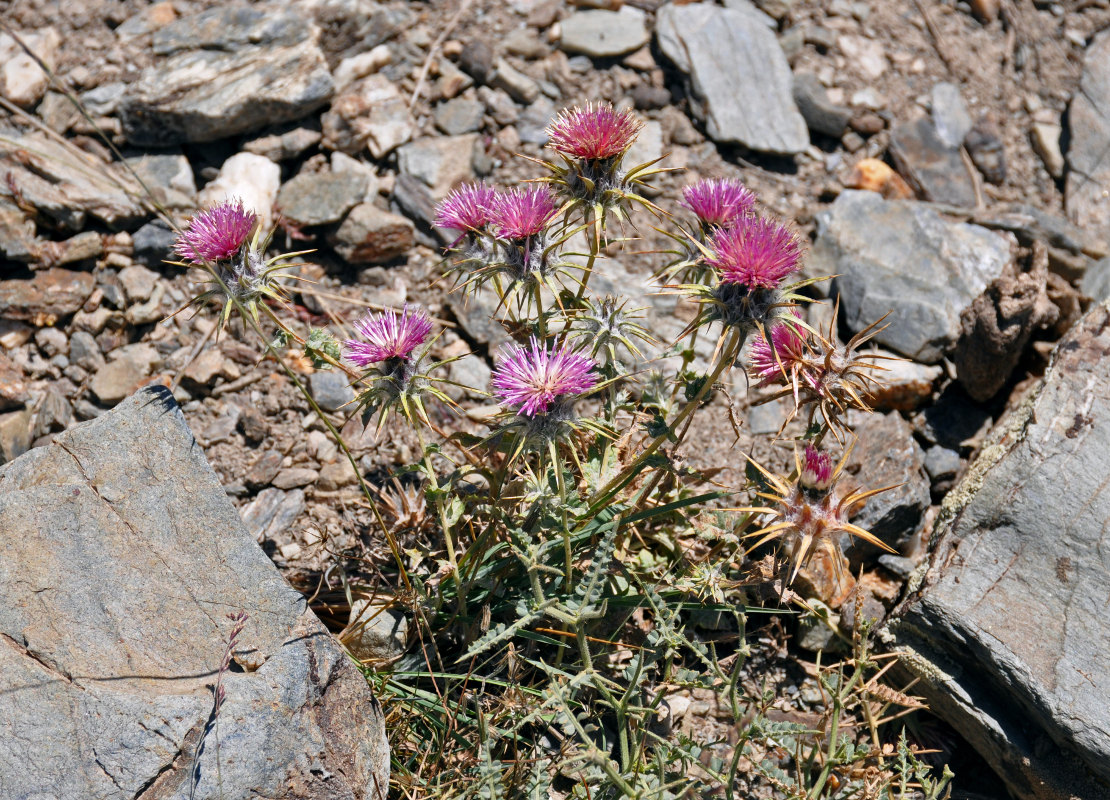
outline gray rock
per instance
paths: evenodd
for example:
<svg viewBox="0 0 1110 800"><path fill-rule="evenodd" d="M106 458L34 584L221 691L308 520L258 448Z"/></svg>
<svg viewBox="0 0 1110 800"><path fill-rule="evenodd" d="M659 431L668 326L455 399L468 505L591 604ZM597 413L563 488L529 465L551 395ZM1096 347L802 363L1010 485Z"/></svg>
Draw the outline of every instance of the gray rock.
<svg viewBox="0 0 1110 800"><path fill-rule="evenodd" d="M992 421L990 413L971 400L959 383L952 383L942 392L933 405L926 408L913 419L915 431L919 438L932 445L940 445L960 452L965 455L979 447Z"/></svg>
<svg viewBox="0 0 1110 800"><path fill-rule="evenodd" d="M923 465L927 473L934 483L949 480L955 477L962 465L962 461L958 452L941 446L934 446L926 450Z"/></svg>
<svg viewBox="0 0 1110 800"><path fill-rule="evenodd" d="M476 147L480 147L479 137L476 133L456 136L424 137L403 146L397 150L397 161L401 173L416 177L430 188L433 198L442 199L457 184L473 178L472 159Z"/></svg>
<svg viewBox="0 0 1110 800"><path fill-rule="evenodd" d="M271 481L272 485L278 489L285 490L308 486L314 483L318 479L319 475L318 471L310 468L289 468L280 471Z"/></svg>
<svg viewBox="0 0 1110 800"><path fill-rule="evenodd" d="M968 108L957 86L947 82L939 82L933 86L931 94L931 115L938 138L946 147L959 148L973 124Z"/></svg>
<svg viewBox="0 0 1110 800"><path fill-rule="evenodd" d="M6 197L0 196L0 255L14 261L29 262L34 261L41 245L36 236L36 228L32 219L14 203L9 201Z"/></svg>
<svg viewBox="0 0 1110 800"><path fill-rule="evenodd" d="M102 255L104 251L102 235L94 231L86 231L63 241L57 242L43 242L38 249L38 257L54 266L62 266L95 259Z"/></svg>
<svg viewBox="0 0 1110 800"><path fill-rule="evenodd" d="M460 386L456 385L444 385L444 391L456 401L468 396L475 399L482 398L488 389L492 375L492 371L486 361L476 354L466 354L457 360L450 363L447 368L447 378ZM469 387L470 391L462 387Z"/></svg>
<svg viewBox="0 0 1110 800"><path fill-rule="evenodd" d="M0 774L6 796L80 800L91 797L189 797L192 775L197 775L196 798L286 796L294 785L300 797L372 797L388 780L389 760L381 711L363 679L324 628L244 530L167 389L147 389L115 411L69 431L0 470L0 529L21 531L6 543L5 564L16 568L0 571L0 662L0 713L10 734L0 741ZM232 651L233 667L219 678L225 694L217 730L211 723L213 688L232 625L225 614L242 609L249 615Z"/></svg>
<svg viewBox="0 0 1110 800"><path fill-rule="evenodd" d="M155 220L142 227L133 234L133 251L132 256L136 260L151 266L157 265L164 260L173 258L172 249L176 239L176 234L161 220Z"/></svg>
<svg viewBox="0 0 1110 800"><path fill-rule="evenodd" d="M1107 245L1097 239L1098 227L1090 232L1034 206L1022 204L1011 204L977 217L978 223L984 226L1013 232L1022 245L1029 246L1036 240L1042 240L1052 247L1060 248L1075 254L1086 253L1097 258L1107 254Z"/></svg>
<svg viewBox="0 0 1110 800"><path fill-rule="evenodd" d="M375 159L380 159L400 145L411 139L416 126L406 101L392 81L382 75L375 74L351 84L335 97L330 108L321 118L324 146L350 154L368 148Z"/></svg>
<svg viewBox="0 0 1110 800"><path fill-rule="evenodd" d="M322 136L322 131L309 127L295 126L278 133L264 135L245 143L242 149L248 152L263 156L274 162L295 159L311 147L315 146L320 143Z"/></svg>
<svg viewBox="0 0 1110 800"><path fill-rule="evenodd" d="M58 389L51 386L44 394L37 411L32 438L36 438L65 429L73 421L73 411L69 403Z"/></svg>
<svg viewBox="0 0 1110 800"><path fill-rule="evenodd" d="M544 146L549 140L547 129L551 121L558 113L556 108L550 99L542 96L526 107L519 116L516 128L521 141ZM632 161L625 161L624 164L632 164Z"/></svg>
<svg viewBox="0 0 1110 800"><path fill-rule="evenodd" d="M247 487L254 490L262 488L270 484L282 467L283 457L279 451L273 450L267 450L262 453L249 468L244 478L244 482ZM278 505L280 501L274 501L274 508ZM250 527L250 522L244 522ZM254 532L258 533L263 529Z"/></svg>
<svg viewBox="0 0 1110 800"><path fill-rule="evenodd" d="M91 333L78 330L71 335L69 353L71 362L89 371L94 371L98 369L105 363L104 358L99 346Z"/></svg>
<svg viewBox="0 0 1110 800"><path fill-rule="evenodd" d="M890 153L900 173L907 179L923 199L971 208L977 203L973 183L958 147L947 146L940 138L931 120L922 117L914 121L894 126L891 131Z"/></svg>
<svg viewBox="0 0 1110 800"><path fill-rule="evenodd" d="M853 523L871 532L896 550L902 550L920 529L925 511L930 506L930 484L923 465L924 452L915 440L911 426L896 412L887 414L868 414L855 431L859 439L852 452L847 469L856 473L855 478L864 489L875 489L885 486L895 487L870 498L856 510L852 518ZM862 557L877 557L881 550L854 538L848 552L855 564Z"/></svg>
<svg viewBox="0 0 1110 800"><path fill-rule="evenodd" d="M1110 31L1104 31L1095 36L1085 53L1083 74L1067 113L1070 137L1067 154L1069 170L1066 180L1065 197L1069 218L1081 227L1102 226L1110 214L1110 195L1106 192L1110 184L1110 161L1105 158L1106 143L1110 138Z"/></svg>
<svg viewBox="0 0 1110 800"><path fill-rule="evenodd" d="M68 341L64 333L56 328L52 327L42 328L35 332L34 339L39 348L49 357L68 353L69 347ZM0 356L0 362L4 357Z"/></svg>
<svg viewBox="0 0 1110 800"><path fill-rule="evenodd" d="M459 67L481 84L486 83L494 71L495 53L489 42L482 38L477 38L462 49L459 58Z"/></svg>
<svg viewBox="0 0 1110 800"><path fill-rule="evenodd" d="M1110 495L1105 491L1106 455L1110 444L1110 362L1104 356L1110 346L1110 311L1103 304L1092 309L1058 344L1042 384L992 432L969 471L943 503L927 573L886 633L887 643L909 654L901 661L921 678L914 689L976 748L1017 798L1104 797L1110 780L1110 675L1104 667L1110 620L1104 609L1110 556L1105 547L1105 522L1110 516Z"/></svg>
<svg viewBox="0 0 1110 800"><path fill-rule="evenodd" d="M704 121L709 135L718 142L737 143L754 150L789 155L803 151L810 144L806 125L793 100L790 68L774 34L754 16L743 12L704 4L679 5L669 4L658 10L656 32L661 49L689 78L695 113Z"/></svg>
<svg viewBox="0 0 1110 800"><path fill-rule="evenodd" d="M14 362L0 349L0 410L6 410L24 405L29 399L27 379L21 367ZM54 331L53 327L44 329Z"/></svg>
<svg viewBox="0 0 1110 800"><path fill-rule="evenodd" d="M302 117L328 102L333 92L332 79L323 55L315 41L316 29L310 22L292 11L235 6L219 7L175 21L159 30L154 38L154 52L162 57L143 72L121 105L119 114L126 138L135 145L152 146L211 141Z"/></svg>
<svg viewBox="0 0 1110 800"><path fill-rule="evenodd" d="M198 205L203 208L210 208L231 198L241 200L245 209L258 215L260 230L271 231L274 223L273 210L281 183L281 167L263 156L246 152L238 152L226 159L220 167L217 175L198 194Z"/></svg>
<svg viewBox="0 0 1110 800"><path fill-rule="evenodd" d="M84 227L87 217L91 215L112 228L116 228L142 219L147 215L140 202L141 188L120 165L110 163L34 131L26 133L0 129L0 174L5 174L5 180L17 187L23 200L65 229L77 231Z"/></svg>
<svg viewBox="0 0 1110 800"><path fill-rule="evenodd" d="M529 76L518 70L503 58L497 60L494 73L487 81L492 88L503 90L514 100L523 104L529 104L535 101L540 95L541 89L538 83Z"/></svg>
<svg viewBox="0 0 1110 800"><path fill-rule="evenodd" d="M364 199L368 182L365 175L351 171L340 173L325 172L299 174L282 185L277 195L276 206L283 217L295 225L309 227L340 221L348 211Z"/></svg>
<svg viewBox="0 0 1110 800"><path fill-rule="evenodd" d="M831 103L823 86L814 74L806 73L799 73L794 75L793 96L798 108L805 120L810 131L837 138L844 134L853 115L853 110Z"/></svg>
<svg viewBox="0 0 1110 800"><path fill-rule="evenodd" d="M450 244L457 236L457 231L434 228L436 202L425 184L414 177L401 173L396 179L391 199L397 208L410 218L417 222L422 230L431 229L442 244Z"/></svg>
<svg viewBox="0 0 1110 800"><path fill-rule="evenodd" d="M1089 296L1096 302L1102 302L1110 297L1110 257L1100 260L1089 267L1085 275L1079 283L1079 288L1085 295Z"/></svg>
<svg viewBox="0 0 1110 800"><path fill-rule="evenodd" d="M610 58L632 52L647 44L650 39L645 13L640 9L629 6L621 6L619 11L595 10L577 11L561 21L560 47L566 52L585 55L596 58Z"/></svg>
<svg viewBox="0 0 1110 800"><path fill-rule="evenodd" d="M274 487L263 490L252 502L243 508L241 513L242 523L250 534L259 542L265 539L275 540L280 538L305 509L304 492L298 488L288 492Z"/></svg>
<svg viewBox="0 0 1110 800"><path fill-rule="evenodd" d="M126 162L139 176L158 202L170 208L181 209L195 209L197 191L192 168L187 158L182 154L148 154L127 158Z"/></svg>
<svg viewBox="0 0 1110 800"><path fill-rule="evenodd" d="M816 275L838 274L832 287L840 296L845 321L850 329L857 332L889 312L888 327L875 338L878 343L924 363L937 363L955 343L960 333L960 313L999 275L1011 258L1009 244L1004 238L976 225L947 222L934 212L909 201L887 201L874 192L844 191L828 210L818 215L818 234L806 273Z"/></svg>
<svg viewBox="0 0 1110 800"><path fill-rule="evenodd" d="M989 114L981 116L964 139L964 147L975 166L989 183L999 185L1005 182L1007 171L1004 145L1000 128Z"/></svg>
<svg viewBox="0 0 1110 800"><path fill-rule="evenodd" d="M161 276L157 273L144 267L136 265L131 265L121 270L118 276L120 282L129 301L134 302L140 302L148 300L151 296Z"/></svg>
<svg viewBox="0 0 1110 800"><path fill-rule="evenodd" d="M325 411L334 412L351 402L355 398L355 393L348 380L344 374L331 370L315 372L309 376L309 384L310 392L315 402Z"/></svg>
<svg viewBox="0 0 1110 800"><path fill-rule="evenodd" d="M352 603L348 627L341 636L341 640L355 658L366 661L389 661L403 654L405 650L408 626L407 618L402 614L379 603L374 603L369 600L360 598Z"/></svg>
<svg viewBox="0 0 1110 800"><path fill-rule="evenodd" d="M327 236L338 255L349 263L360 264L386 263L403 255L412 247L414 239L414 227L412 222L405 217L381 209L371 203L363 203L356 206L334 233Z"/></svg>
<svg viewBox="0 0 1110 800"><path fill-rule="evenodd" d="M457 97L437 106L434 115L436 127L446 134L453 136L477 131L481 129L485 110L483 104L477 101L461 97Z"/></svg>
<svg viewBox="0 0 1110 800"><path fill-rule="evenodd" d="M12 320L26 321L40 327L54 324L58 319L75 313L94 290L95 280L92 274L56 268L37 271L31 279L14 279L0 281L0 316Z"/></svg>

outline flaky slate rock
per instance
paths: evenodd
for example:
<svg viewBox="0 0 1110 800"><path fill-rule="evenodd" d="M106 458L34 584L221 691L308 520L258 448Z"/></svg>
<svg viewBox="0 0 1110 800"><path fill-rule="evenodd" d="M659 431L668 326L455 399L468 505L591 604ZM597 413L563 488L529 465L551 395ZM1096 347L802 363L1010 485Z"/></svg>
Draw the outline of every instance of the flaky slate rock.
<svg viewBox="0 0 1110 800"><path fill-rule="evenodd" d="M857 332L890 312L887 327L874 341L923 363L938 363L960 336L960 315L1010 261L1010 245L1004 237L972 224L948 222L935 212L911 201L888 201L872 191L844 191L828 210L818 215L818 234L807 268L807 275L838 275L832 289L839 294L846 324Z"/></svg>
<svg viewBox="0 0 1110 800"><path fill-rule="evenodd" d="M689 79L694 112L705 122L707 132L715 141L740 144L753 150L788 155L799 153L810 144L806 124L794 102L790 67L774 33L753 13L718 7L705 2L686 5L667 4L658 11L655 33L661 49Z"/></svg>
<svg viewBox="0 0 1110 800"><path fill-rule="evenodd" d="M1065 186L1065 202L1069 218L1080 227L1103 229L1110 212L1110 156L1105 143L1110 139L1110 31L1104 31L1096 35L1086 50L1083 71L1079 86L1070 104L1067 115L1070 137L1066 155L1069 169Z"/></svg>
<svg viewBox="0 0 1110 800"><path fill-rule="evenodd" d="M0 469L0 529L5 557L0 561L0 796L7 798L49 797L64 800L190 797L192 774L197 774L196 799L267 797L359 800L384 797L389 765L381 711L361 674L246 532L167 389L148 387L101 417L69 430ZM222 682L226 693L217 730L211 725L214 683L232 625L226 614L243 610L249 617Z"/></svg>
<svg viewBox="0 0 1110 800"><path fill-rule="evenodd" d="M991 432L977 459L943 503L927 573L886 634L890 644L909 653L903 660L922 680L913 688L978 750L1020 799L1110 797L1110 674L1105 667L1110 624L1105 605L1110 587L1110 554L1105 545L1110 496L1105 487L1110 440L1110 308L1102 304L1093 308L1058 345L1041 386Z"/></svg>
<svg viewBox="0 0 1110 800"><path fill-rule="evenodd" d="M328 102L335 88L323 54L316 42L317 30L313 24L291 11L232 6L217 8L177 20L156 33L153 47L155 54L164 55L142 73L121 104L119 115L126 138L134 145L164 146L189 142L206 142L301 118Z"/></svg>

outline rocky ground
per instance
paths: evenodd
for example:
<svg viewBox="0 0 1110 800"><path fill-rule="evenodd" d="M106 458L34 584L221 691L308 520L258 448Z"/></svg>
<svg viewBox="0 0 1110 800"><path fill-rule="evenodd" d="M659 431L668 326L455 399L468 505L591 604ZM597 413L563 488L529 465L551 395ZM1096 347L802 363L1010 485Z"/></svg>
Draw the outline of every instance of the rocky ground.
<svg viewBox="0 0 1110 800"><path fill-rule="evenodd" d="M1045 369L1049 352L1091 302L1110 296L1110 159L1110 7L1094 0L888 3L877 0L728 0L724 2L493 0L394 2L307 0L239 5L185 2L15 0L4 10L0 55L0 464L109 409L147 381L168 384L245 523L291 580L311 593L336 555L364 548L363 575L388 561L351 470L301 396L238 323L217 339L212 314L176 313L196 293L195 274L165 263L174 235L154 209L183 224L197 208L235 194L274 221L276 247L310 250L287 312L301 327L328 326L342 337L365 309L419 302L448 330L437 345L442 356L469 354L451 367L460 382L487 385L493 351L506 337L480 302L464 300L439 279L445 233L432 226L434 204L459 182L479 177L504 186L538 173L525 157L542 157L547 122L563 106L596 99L635 109L647 122L632 158L676 168L655 181L655 201L672 209L683 185L701 176L737 176L757 192L763 205L810 239L809 274L838 276L827 291L841 300L834 328L844 338L891 311L879 347L910 359L893 366L875 416L860 420L851 468L861 483L902 485L868 504L858 521L901 550L898 557L856 552L876 614L892 608L927 547L941 504L1004 411L1017 405ZM403 431L366 432L344 407L354 395L342 377L290 356L289 362L352 445L362 473L399 507L407 501L386 479L391 468L412 462L418 446ZM770 441L789 409L778 402L752 407L738 445L728 424L695 432L692 465L719 468L723 484L742 480L741 448L772 460L786 454ZM649 219L642 219L607 279L650 309L651 326L662 339L682 329L691 309L653 292L647 278L665 261ZM458 396L466 417L437 408L443 422L478 429L489 398ZM54 71L53 83L20 48L17 37ZM831 319L828 303L810 310L814 324ZM97 136L102 130L128 169Z"/></svg>

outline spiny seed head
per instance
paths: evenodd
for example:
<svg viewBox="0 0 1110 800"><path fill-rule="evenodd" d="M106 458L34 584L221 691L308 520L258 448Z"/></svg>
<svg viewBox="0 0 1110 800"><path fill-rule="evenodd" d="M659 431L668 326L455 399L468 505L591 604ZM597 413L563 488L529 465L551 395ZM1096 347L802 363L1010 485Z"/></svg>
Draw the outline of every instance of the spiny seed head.
<svg viewBox="0 0 1110 800"><path fill-rule="evenodd" d="M527 418L546 413L559 400L580 395L595 386L594 361L563 346L550 348L533 337L529 346L514 346L503 351L500 363L494 372L492 382L495 393L505 405L518 407L517 414Z"/></svg>
<svg viewBox="0 0 1110 800"><path fill-rule="evenodd" d="M543 232L558 210L555 198L545 186L531 185L498 193L489 203L489 213L494 230L499 237L512 240L522 240Z"/></svg>
<svg viewBox="0 0 1110 800"><path fill-rule="evenodd" d="M484 183L475 183L461 186L449 193L436 209L435 225L441 228L464 231L479 230L491 222L490 206L497 194L496 189Z"/></svg>
<svg viewBox="0 0 1110 800"><path fill-rule="evenodd" d="M354 324L355 329L364 340L346 340L345 345L346 356L350 362L361 368L393 359L407 360L415 349L426 342L432 330L432 324L423 309L412 309L406 304L402 312L390 309L379 313L369 313Z"/></svg>
<svg viewBox="0 0 1110 800"><path fill-rule="evenodd" d="M232 258L250 237L258 221L257 215L244 209L241 199L229 200L199 213L191 219L187 229L178 236L173 251L183 258L195 263L214 262Z"/></svg>
<svg viewBox="0 0 1110 800"><path fill-rule="evenodd" d="M577 107L563 110L547 129L549 138L548 147L564 155L591 160L607 159L625 153L635 140L644 123L629 111L618 111L608 103L599 103L595 106L588 102L584 107Z"/></svg>
<svg viewBox="0 0 1110 800"><path fill-rule="evenodd" d="M800 269L801 250L797 238L783 225L764 217L743 217L732 226L717 230L710 239L709 248L713 255L705 260L718 271L720 282L740 285L750 288L776 289L787 276Z"/></svg>
<svg viewBox="0 0 1110 800"><path fill-rule="evenodd" d="M705 226L726 227L753 213L755 205L755 195L738 180L726 178L701 179L683 190L683 205L693 212Z"/></svg>
<svg viewBox="0 0 1110 800"><path fill-rule="evenodd" d="M807 490L826 491L831 486L833 475L833 465L831 457L828 452L818 450L812 444L808 444L804 452L799 479L799 485Z"/></svg>

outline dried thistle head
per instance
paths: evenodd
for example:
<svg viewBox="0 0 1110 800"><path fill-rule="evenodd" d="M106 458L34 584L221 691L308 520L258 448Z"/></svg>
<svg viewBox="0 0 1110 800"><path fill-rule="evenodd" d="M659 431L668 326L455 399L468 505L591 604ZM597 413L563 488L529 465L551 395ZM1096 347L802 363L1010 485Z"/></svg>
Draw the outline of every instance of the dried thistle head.
<svg viewBox="0 0 1110 800"><path fill-rule="evenodd" d="M843 419L849 407L868 413L871 409L865 398L879 386L874 373L883 369L876 361L893 358L879 353L859 352L859 347L883 330L882 319L862 330L843 346L837 344L834 328L838 313L837 305L826 333L820 333L802 322L796 311L771 322L769 337L766 328L757 334L751 345L749 375L762 386L777 384L785 386L783 390L761 401L766 402L789 395L796 401L790 419L805 406L811 406L811 417L818 412L839 440L846 429Z"/></svg>
<svg viewBox="0 0 1110 800"><path fill-rule="evenodd" d="M802 455L795 453L796 467L793 478L775 475L752 461L773 491L757 492L758 496L772 505L742 509L747 512L761 515L771 523L742 537L758 539L748 552L774 539L780 540L790 566L789 583L793 583L800 569L808 564L818 551L826 549L838 565L841 561L840 537L844 532L890 552L896 551L869 531L851 523L849 519L855 507L868 498L895 487L850 491L838 482L852 449L850 444L834 468L829 454L809 443Z"/></svg>

